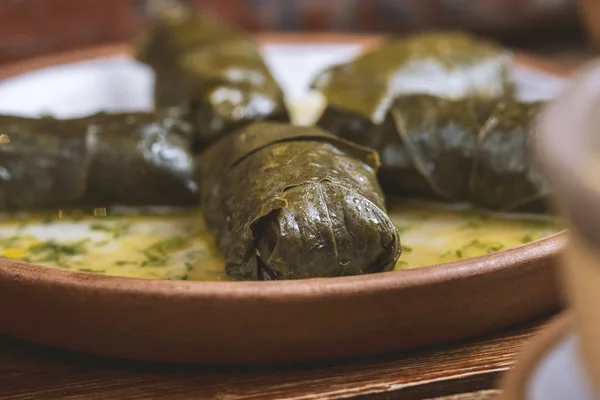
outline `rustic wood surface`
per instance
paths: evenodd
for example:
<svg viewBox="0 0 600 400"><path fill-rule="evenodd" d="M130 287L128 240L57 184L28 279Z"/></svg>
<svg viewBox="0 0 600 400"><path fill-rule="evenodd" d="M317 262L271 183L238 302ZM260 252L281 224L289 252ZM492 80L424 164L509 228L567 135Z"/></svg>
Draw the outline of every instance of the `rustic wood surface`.
<svg viewBox="0 0 600 400"><path fill-rule="evenodd" d="M547 323L545 319L531 324L475 340L442 348L337 363L263 367L219 367L153 364L93 357L30 344L6 337L0 337L0 399L165 399L327 399L347 398L360 399L429 399L444 396L443 400L484 399L493 398L498 377L513 364L516 356L530 337ZM456 395L476 391L467 395Z"/></svg>

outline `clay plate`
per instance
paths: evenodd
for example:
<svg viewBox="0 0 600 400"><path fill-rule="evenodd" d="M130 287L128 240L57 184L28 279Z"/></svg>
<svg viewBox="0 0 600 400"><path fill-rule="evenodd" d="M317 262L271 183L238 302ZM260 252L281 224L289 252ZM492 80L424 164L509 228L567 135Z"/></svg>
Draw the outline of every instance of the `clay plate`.
<svg viewBox="0 0 600 400"><path fill-rule="evenodd" d="M0 258L0 332L30 341L72 350L109 356L156 361L232 364L290 362L351 357L381 353L463 339L519 323L556 310L561 304L554 265L565 244L565 236L561 233L521 246L485 256L418 269L353 277L275 282L194 282L132 279L70 272ZM0 77L14 76L38 68L129 52L127 45L113 45L54 55L0 67ZM264 43L311 43L318 42L359 44L370 47L382 38L365 36L263 35L257 39ZM563 68L519 54L519 61L555 73L568 73Z"/></svg>

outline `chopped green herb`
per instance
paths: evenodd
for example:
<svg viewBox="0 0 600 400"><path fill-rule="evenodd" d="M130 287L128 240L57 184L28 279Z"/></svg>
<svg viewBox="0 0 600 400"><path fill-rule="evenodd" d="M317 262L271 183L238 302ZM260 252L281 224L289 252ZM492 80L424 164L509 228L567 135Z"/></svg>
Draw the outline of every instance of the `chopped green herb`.
<svg viewBox="0 0 600 400"><path fill-rule="evenodd" d="M95 222L89 225L90 230L97 231L103 231L109 233L114 239L119 238L129 233L131 227L131 223L127 222L117 223L112 225L105 223Z"/></svg>
<svg viewBox="0 0 600 400"><path fill-rule="evenodd" d="M154 253L150 250L146 249L147 250L143 250L143 255L148 259L146 260L151 262L154 261L158 261L164 259L164 257L156 254Z"/></svg>
<svg viewBox="0 0 600 400"><path fill-rule="evenodd" d="M146 249L156 251L162 254L164 254L169 251L177 248L183 245L184 241L182 237L178 236L174 236L162 241L153 244Z"/></svg>
<svg viewBox="0 0 600 400"><path fill-rule="evenodd" d="M80 241L69 244L61 244L54 241L49 241L45 242L29 247L29 251L34 254L50 253L60 255L73 255L82 254L86 252L86 248L85 244L90 240L86 239Z"/></svg>
<svg viewBox="0 0 600 400"><path fill-rule="evenodd" d="M52 216L48 216L43 219L42 223L46 225L50 224L54 222L54 218Z"/></svg>
<svg viewBox="0 0 600 400"><path fill-rule="evenodd" d="M183 238L179 236L175 236L153 244L142 251L147 260L142 262L141 266L164 266L167 262L167 257L169 252L178 248L182 246L185 242Z"/></svg>
<svg viewBox="0 0 600 400"><path fill-rule="evenodd" d="M524 235L520 240L521 243L528 243L534 240L532 236L530 235Z"/></svg>
<svg viewBox="0 0 600 400"><path fill-rule="evenodd" d="M189 262L185 262L186 271L189 272L193 269L193 265Z"/></svg>
<svg viewBox="0 0 600 400"><path fill-rule="evenodd" d="M455 254L457 258L462 258L463 256L463 252L461 250L457 250L456 249Z"/></svg>
<svg viewBox="0 0 600 400"><path fill-rule="evenodd" d="M122 260L119 260L114 263L114 264L118 266L131 265L135 265L139 263L135 261Z"/></svg>
<svg viewBox="0 0 600 400"><path fill-rule="evenodd" d="M144 251L143 253L147 260L143 261L140 265L141 267L156 266L162 266L166 265L167 261L167 257L161 257L157 256L150 252Z"/></svg>
<svg viewBox="0 0 600 400"><path fill-rule="evenodd" d="M69 244L61 244L54 241L50 241L31 246L28 249L29 253L37 257L31 261L38 262L52 262L57 266L63 268L70 268L69 264L65 261L63 257L84 254L87 250L86 243L90 240L87 239Z"/></svg>
<svg viewBox="0 0 600 400"><path fill-rule="evenodd" d="M167 278L167 280L188 280L189 278L189 276L187 275L181 275L183 276L179 276Z"/></svg>
<svg viewBox="0 0 600 400"><path fill-rule="evenodd" d="M462 247L462 250L465 250L472 247L476 247L481 246L481 243L476 239L473 240Z"/></svg>
<svg viewBox="0 0 600 400"><path fill-rule="evenodd" d="M408 253L412 252L414 250L410 247L405 245L402 245L402 251Z"/></svg>
<svg viewBox="0 0 600 400"><path fill-rule="evenodd" d="M113 237L118 238L123 236L129 233L132 225L131 222L123 222L118 224L117 225L117 226L114 233L113 232Z"/></svg>
<svg viewBox="0 0 600 400"><path fill-rule="evenodd" d="M106 224L94 222L95 223L93 223L89 225L89 229L95 231L105 231L109 232L112 231L112 227L111 227Z"/></svg>
<svg viewBox="0 0 600 400"><path fill-rule="evenodd" d="M104 270L97 270L85 268L80 268L77 270L81 272L94 273L106 273L106 271Z"/></svg>
<svg viewBox="0 0 600 400"><path fill-rule="evenodd" d="M407 265L409 264L405 261L398 261L396 265L398 268L398 266L403 267L409 266Z"/></svg>
<svg viewBox="0 0 600 400"><path fill-rule="evenodd" d="M486 250L488 254L489 253L496 251L502 250L505 246L503 244L499 243L493 244L482 242L476 239L475 239L473 240L462 247L462 250L466 250L470 248L474 247Z"/></svg>
<svg viewBox="0 0 600 400"><path fill-rule="evenodd" d="M506 247L502 244L499 244L495 245L491 245L487 248L487 252L488 254L494 252L499 251L504 249Z"/></svg>
<svg viewBox="0 0 600 400"><path fill-rule="evenodd" d="M167 262L168 261L164 258L160 259L156 259L152 260L144 261L139 265L142 267L149 267L147 266L154 267L165 266Z"/></svg>

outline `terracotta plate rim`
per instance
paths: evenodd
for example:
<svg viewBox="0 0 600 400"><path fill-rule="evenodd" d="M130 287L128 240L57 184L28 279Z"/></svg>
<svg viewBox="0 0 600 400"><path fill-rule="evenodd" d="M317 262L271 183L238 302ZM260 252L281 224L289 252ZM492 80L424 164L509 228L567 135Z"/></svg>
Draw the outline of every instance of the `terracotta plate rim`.
<svg viewBox="0 0 600 400"><path fill-rule="evenodd" d="M516 270L534 260L554 257L561 252L566 243L565 230L528 243L495 253L457 261L412 269L356 276L267 282L207 281L169 281L101 275L62 270L4 258L0 258L0 275L6 278L32 280L68 286L84 286L103 291L165 295L176 292L179 296L206 297L247 297L267 298L284 293L286 297L305 297L348 296L360 291L393 291L404 288L428 286L450 281L489 274L496 271ZM0 79L18 76L45 67L130 53L131 46L122 42L104 45L88 47L72 51L50 54L0 66ZM381 35L331 34L311 33L299 34L263 33L255 36L256 41L261 44L320 43L353 44L371 47L381 42L386 36ZM554 75L565 76L573 72L570 68L516 51L517 62Z"/></svg>

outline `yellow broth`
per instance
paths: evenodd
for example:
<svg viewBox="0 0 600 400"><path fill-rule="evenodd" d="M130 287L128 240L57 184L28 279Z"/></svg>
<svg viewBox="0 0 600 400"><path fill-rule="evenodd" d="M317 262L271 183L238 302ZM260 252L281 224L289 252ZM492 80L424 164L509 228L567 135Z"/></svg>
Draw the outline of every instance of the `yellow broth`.
<svg viewBox="0 0 600 400"><path fill-rule="evenodd" d="M0 223L0 256L67 270L118 276L157 279L218 281L228 279L224 273L224 261L215 246L211 235L206 231L200 210L165 210L161 212L121 213L90 213L86 215L61 212L51 217L27 216L4 218ZM391 200L388 205L391 217L401 233L403 253L395 269L416 268L485 254L520 245L555 232L557 228L549 222L486 215L471 211L458 211Z"/></svg>

